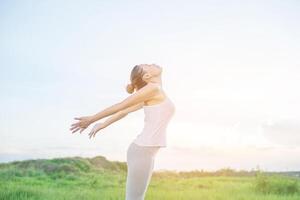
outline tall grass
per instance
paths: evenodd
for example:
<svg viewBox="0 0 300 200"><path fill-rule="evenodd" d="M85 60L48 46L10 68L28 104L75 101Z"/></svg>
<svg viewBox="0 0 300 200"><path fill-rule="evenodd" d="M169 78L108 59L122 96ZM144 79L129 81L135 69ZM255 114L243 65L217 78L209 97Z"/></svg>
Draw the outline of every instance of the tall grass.
<svg viewBox="0 0 300 200"><path fill-rule="evenodd" d="M262 172L257 172L256 177L254 184L256 191L266 194L270 194L272 193L277 194L292 195L300 192L299 185L299 181L298 179L285 176L281 175L267 175Z"/></svg>

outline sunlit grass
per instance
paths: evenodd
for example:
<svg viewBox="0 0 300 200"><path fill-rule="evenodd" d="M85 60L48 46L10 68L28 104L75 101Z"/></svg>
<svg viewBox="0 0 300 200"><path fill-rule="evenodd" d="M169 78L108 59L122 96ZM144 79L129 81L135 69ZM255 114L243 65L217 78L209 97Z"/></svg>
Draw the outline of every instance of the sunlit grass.
<svg viewBox="0 0 300 200"><path fill-rule="evenodd" d="M26 199L61 200L65 199L98 200L125 200L126 168L126 163L107 161L103 156L91 159L73 158L64 159L38 160L8 163L10 164L0 164L0 200L21 200ZM146 195L146 200L236 200L300 200L300 179L279 175L267 175L260 171L253 173L239 173L232 170L220 170L214 173L196 172L183 173L171 172L155 172L153 176Z"/></svg>

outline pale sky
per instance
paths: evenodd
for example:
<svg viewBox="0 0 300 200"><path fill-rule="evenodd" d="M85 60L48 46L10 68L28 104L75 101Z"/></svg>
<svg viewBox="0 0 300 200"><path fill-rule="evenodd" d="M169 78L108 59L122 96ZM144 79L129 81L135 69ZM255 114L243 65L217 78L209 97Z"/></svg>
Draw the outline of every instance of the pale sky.
<svg viewBox="0 0 300 200"><path fill-rule="evenodd" d="M143 127L143 110L132 113L98 133L94 139L90 140L88 134L93 124L81 134L69 131L70 125L75 122L74 117L92 115L122 100L128 96L125 89L132 68L137 64L154 63L163 67L163 88L176 107L176 112L167 129L167 147L160 150L155 162L155 169L188 170L198 169L215 170L225 167L249 170L258 166L264 170L275 171L300 170L300 95L299 91L300 79L300 2L295 0L280 1L111 1L0 1L0 87L1 91L0 106L0 162L38 158L49 158L69 156L78 156L89 157L101 155L110 160L126 161L126 150L133 139L139 134Z"/></svg>

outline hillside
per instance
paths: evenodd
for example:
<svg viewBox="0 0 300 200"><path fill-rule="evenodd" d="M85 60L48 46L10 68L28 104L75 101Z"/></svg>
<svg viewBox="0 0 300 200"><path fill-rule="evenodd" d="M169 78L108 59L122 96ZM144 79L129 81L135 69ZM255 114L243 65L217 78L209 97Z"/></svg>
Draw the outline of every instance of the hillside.
<svg viewBox="0 0 300 200"><path fill-rule="evenodd" d="M105 157L101 156L97 156L92 158L70 157L49 159L37 159L33 160L17 161L6 163L0 163L0 175L9 177L10 176L28 176L41 175L41 174L50 176L55 175L81 174L83 173L104 171L107 170L120 172L124 172L127 170L127 166L125 162L113 161L108 161Z"/></svg>

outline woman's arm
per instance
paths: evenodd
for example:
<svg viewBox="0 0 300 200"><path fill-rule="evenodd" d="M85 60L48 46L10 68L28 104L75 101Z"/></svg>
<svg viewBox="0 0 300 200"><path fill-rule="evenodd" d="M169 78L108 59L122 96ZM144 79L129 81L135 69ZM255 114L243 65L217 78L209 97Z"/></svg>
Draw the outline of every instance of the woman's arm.
<svg viewBox="0 0 300 200"><path fill-rule="evenodd" d="M119 112L116 113L112 115L107 119L103 122L103 128L107 127L108 126L114 122L115 122L126 116L127 114Z"/></svg>
<svg viewBox="0 0 300 200"><path fill-rule="evenodd" d="M150 97L156 94L156 92L160 89L154 84L148 84L142 88L135 93L126 98L122 101L119 103L113 105L103 110L92 116L91 115L90 122L91 123L92 123L101 119L108 116L130 107L131 106L138 104L145 101L146 100Z"/></svg>
<svg viewBox="0 0 300 200"><path fill-rule="evenodd" d="M144 103L144 102L137 104L127 108L127 109L122 110L114 114L110 117L104 122L103 126L106 127L113 123L114 122L119 120L128 115L128 113L135 111L143 107Z"/></svg>
<svg viewBox="0 0 300 200"><path fill-rule="evenodd" d="M105 128L114 122L119 120L124 117L128 115L128 113L135 111L143 107L144 106L144 102L137 104L120 111L115 114L114 114L102 123L96 123L94 127L89 134L90 138L95 137L96 133L100 130Z"/></svg>
<svg viewBox="0 0 300 200"><path fill-rule="evenodd" d="M80 133L87 128L90 124L103 118L116 113L122 110L124 110L132 106L140 103L143 102L149 98L150 98L159 92L159 88L157 84L149 83L148 84L139 90L135 93L126 98L122 101L119 103L113 105L91 116L76 117L73 119L80 120L79 122L75 123L72 124L70 130L74 133L80 129Z"/></svg>

